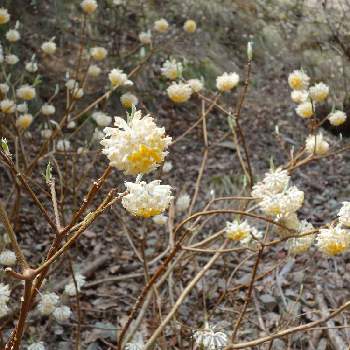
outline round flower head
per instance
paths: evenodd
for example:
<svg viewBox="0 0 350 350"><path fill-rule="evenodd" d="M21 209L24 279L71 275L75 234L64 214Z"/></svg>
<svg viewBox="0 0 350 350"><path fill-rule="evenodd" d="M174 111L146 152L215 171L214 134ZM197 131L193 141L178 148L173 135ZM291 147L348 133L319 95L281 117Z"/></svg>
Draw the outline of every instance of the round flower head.
<svg viewBox="0 0 350 350"><path fill-rule="evenodd" d="M180 77L182 76L182 72L183 68L182 64L180 62L178 63L174 60L169 61L168 59L163 65L161 69L161 71L162 75L171 80L175 80Z"/></svg>
<svg viewBox="0 0 350 350"><path fill-rule="evenodd" d="M103 148L103 152L110 161L110 165L122 171L128 175L136 175L142 173L147 173L155 169L159 164L163 162L164 158L167 154L166 150L172 139L166 136L164 128L157 127L153 119L149 115L142 117L141 111L135 111L133 116L128 123L123 119L119 117L115 117L115 124L116 128L109 127L104 129L106 136L101 142Z"/></svg>
<svg viewBox="0 0 350 350"><path fill-rule="evenodd" d="M158 225L163 226L161 225L166 225L168 221L168 217L166 215L160 214L161 215L157 215L153 217L153 222Z"/></svg>
<svg viewBox="0 0 350 350"><path fill-rule="evenodd" d="M238 85L240 79L238 74L233 72L234 73L226 73L226 72L222 75L217 77L216 82L216 86L218 90L222 92L226 92L230 91Z"/></svg>
<svg viewBox="0 0 350 350"><path fill-rule="evenodd" d="M0 24L4 24L8 22L10 20L10 16L7 9L2 7L0 9Z"/></svg>
<svg viewBox="0 0 350 350"><path fill-rule="evenodd" d="M0 102L0 108L3 113L7 114L14 113L16 110L16 105L13 100L5 99Z"/></svg>
<svg viewBox="0 0 350 350"><path fill-rule="evenodd" d="M78 274L75 275L75 278L77 286L78 292L80 292L82 287L85 285L86 281L86 279L84 275L78 273ZM66 285L64 291L68 296L75 296L76 294L76 288L73 280L71 280L71 282Z"/></svg>
<svg viewBox="0 0 350 350"><path fill-rule="evenodd" d="M172 83L167 89L167 93L169 97L173 102L178 103L183 103L189 100L191 96L192 92L190 85L182 83Z"/></svg>
<svg viewBox="0 0 350 350"><path fill-rule="evenodd" d="M98 66L94 64L89 66L87 74L92 77L96 77L100 75L101 71L101 68Z"/></svg>
<svg viewBox="0 0 350 350"><path fill-rule="evenodd" d="M21 115L17 118L16 122L16 126L19 128L23 130L27 129L31 125L33 121L33 117L31 114L27 113L22 115Z"/></svg>
<svg viewBox="0 0 350 350"><path fill-rule="evenodd" d="M0 264L7 266L12 266L16 264L16 256L14 252L9 250L5 250L0 253Z"/></svg>
<svg viewBox="0 0 350 350"><path fill-rule="evenodd" d="M151 44L152 40L152 36L150 31L146 31L148 32L141 32L139 35L139 39L142 44L146 45Z"/></svg>
<svg viewBox="0 0 350 350"><path fill-rule="evenodd" d="M16 94L18 98L28 101L33 99L34 97L35 99L36 93L35 88L27 84L21 86L16 90Z"/></svg>
<svg viewBox="0 0 350 350"><path fill-rule="evenodd" d="M226 234L226 237L231 240L238 241L247 238L252 230L252 227L245 221L240 222L236 220L232 222L226 222L226 226L225 230Z"/></svg>
<svg viewBox="0 0 350 350"><path fill-rule="evenodd" d="M70 141L65 139L61 139L57 141L56 146L56 150L63 152L70 150Z"/></svg>
<svg viewBox="0 0 350 350"><path fill-rule="evenodd" d="M161 185L161 180L156 180L149 183L143 181L134 183L130 182L125 183L128 193L127 195L123 197L122 202L123 207L134 216L148 218L163 213L168 207L173 197L171 195L171 187L167 185Z"/></svg>
<svg viewBox="0 0 350 350"><path fill-rule="evenodd" d="M90 49L90 53L92 58L97 61L101 61L105 59L107 55L107 50L105 48L101 47L94 47Z"/></svg>
<svg viewBox="0 0 350 350"><path fill-rule="evenodd" d="M41 295L41 299L38 305L39 312L43 315L50 315L55 309L59 301L59 297L54 293L47 293Z"/></svg>
<svg viewBox="0 0 350 350"><path fill-rule="evenodd" d="M303 103L307 101L309 96L308 92L304 90L293 90L291 93L291 97L292 101L298 104L299 104Z"/></svg>
<svg viewBox="0 0 350 350"><path fill-rule="evenodd" d="M111 117L103 112L97 111L92 113L92 117L95 121L98 126L101 127L105 127L110 125L112 121L112 117Z"/></svg>
<svg viewBox="0 0 350 350"><path fill-rule="evenodd" d="M188 33L194 33L196 31L197 25L195 21L190 19L188 21L187 19L183 26L184 31Z"/></svg>
<svg viewBox="0 0 350 350"><path fill-rule="evenodd" d="M164 19L161 19L154 22L154 30L160 33L164 33L168 31L169 27L169 25L168 21Z"/></svg>
<svg viewBox="0 0 350 350"><path fill-rule="evenodd" d="M52 41L47 41L49 42L44 42L41 46L42 51L46 54L48 55L52 55L56 52L57 46L56 48L56 43Z"/></svg>
<svg viewBox="0 0 350 350"><path fill-rule="evenodd" d="M302 118L306 119L311 118L314 113L314 106L312 102L308 101L307 101L298 105L295 110L298 115Z"/></svg>
<svg viewBox="0 0 350 350"><path fill-rule="evenodd" d="M342 228L339 225L334 227L330 227L327 229L320 229L320 232L317 237L317 246L320 251L328 255L332 256L340 254L348 250L350 243L350 234L348 230Z"/></svg>
<svg viewBox="0 0 350 350"><path fill-rule="evenodd" d="M123 70L117 69L112 69L108 76L111 83L114 88L124 85L132 85L133 83L129 80L128 79L127 74L122 71Z"/></svg>
<svg viewBox="0 0 350 350"><path fill-rule="evenodd" d="M342 206L338 213L339 222L343 225L349 227L350 227L350 202L345 201L345 202L342 203Z"/></svg>
<svg viewBox="0 0 350 350"><path fill-rule="evenodd" d="M289 74L288 79L289 86L294 90L305 90L308 88L310 79L307 75L307 74L300 70L296 70Z"/></svg>
<svg viewBox="0 0 350 350"><path fill-rule="evenodd" d="M23 104L19 104L16 106L16 110L20 113L27 113L28 111L28 106L26 102L21 103Z"/></svg>
<svg viewBox="0 0 350 350"><path fill-rule="evenodd" d="M280 168L275 169L277 170L271 170L270 172L266 173L264 178L262 182L257 183L253 188L252 195L253 197L262 198L266 196L279 193L285 190L289 183L290 177L287 171Z"/></svg>
<svg viewBox="0 0 350 350"><path fill-rule="evenodd" d="M13 54L9 54L5 56L5 62L10 65L14 65L18 63L19 62L19 58L15 55Z"/></svg>
<svg viewBox="0 0 350 350"><path fill-rule="evenodd" d="M27 350L46 350L46 349L43 342L35 342L37 343L33 343L29 346L28 346Z"/></svg>
<svg viewBox="0 0 350 350"><path fill-rule="evenodd" d="M171 161L166 161L163 166L162 169L163 172L166 173L170 172L172 170L173 166Z"/></svg>
<svg viewBox="0 0 350 350"><path fill-rule="evenodd" d="M45 139L49 139L50 138L52 134L52 130L51 129L45 128L46 129L42 129L41 132L41 137Z"/></svg>
<svg viewBox="0 0 350 350"><path fill-rule="evenodd" d="M189 207L191 200L190 196L186 193L178 197L177 201L176 202L176 209L178 212L182 212L186 211Z"/></svg>
<svg viewBox="0 0 350 350"><path fill-rule="evenodd" d="M316 102L322 102L326 100L329 94L329 87L325 84L321 82L322 83L315 84L314 86L310 87L309 92L311 99Z"/></svg>
<svg viewBox="0 0 350 350"><path fill-rule="evenodd" d="M79 88L79 83L75 80L73 79L69 79L69 81L68 79L65 85L68 90L71 90Z"/></svg>
<svg viewBox="0 0 350 350"><path fill-rule="evenodd" d="M56 310L53 311L53 315L57 322L63 322L69 319L71 315L71 311L69 307L65 306L61 306L54 309Z"/></svg>
<svg viewBox="0 0 350 350"><path fill-rule="evenodd" d="M133 107L131 106L136 106L138 103L138 98L133 94L129 92L125 93L120 97L120 99L121 103L123 107L127 109L131 109Z"/></svg>
<svg viewBox="0 0 350 350"><path fill-rule="evenodd" d="M96 11L96 10L98 6L96 0L83 0L80 5L85 14L91 14Z"/></svg>
<svg viewBox="0 0 350 350"><path fill-rule="evenodd" d="M287 243L289 253L292 254L300 254L304 253L309 250L315 238L315 235L316 234L312 233L301 237L294 237L289 239ZM314 229L313 225L305 220L304 220L300 223L299 230L299 234L302 235L314 230Z"/></svg>
<svg viewBox="0 0 350 350"><path fill-rule="evenodd" d="M1 95L5 96L9 90L9 88L8 84L4 83L3 83L1 84L0 85L0 89Z"/></svg>
<svg viewBox="0 0 350 350"><path fill-rule="evenodd" d="M46 116L48 116L54 114L56 110L55 111L55 107L54 105L45 103L45 104L42 105L41 109L41 113Z"/></svg>
<svg viewBox="0 0 350 350"><path fill-rule="evenodd" d="M37 71L38 70L38 66L36 62L29 62L27 63L26 63L25 67L26 71L31 72L29 73L33 73Z"/></svg>
<svg viewBox="0 0 350 350"><path fill-rule="evenodd" d="M193 93L196 93L202 90L203 88L203 82L201 80L197 79L191 79L186 82L190 85Z"/></svg>
<svg viewBox="0 0 350 350"><path fill-rule="evenodd" d="M18 41L19 39L20 41L20 33L15 29L11 29L9 30L8 30L6 34L6 38L9 42L13 43Z"/></svg>
<svg viewBox="0 0 350 350"><path fill-rule="evenodd" d="M323 155L329 152L329 145L327 141L324 140L323 136L320 132L318 135L309 135L306 140L306 147L305 145L306 151L310 154Z"/></svg>
<svg viewBox="0 0 350 350"><path fill-rule="evenodd" d="M337 110L333 112L328 116L328 119L331 125L336 126L342 125L346 120L347 118L346 114L343 111Z"/></svg>
<svg viewBox="0 0 350 350"><path fill-rule="evenodd" d="M226 346L228 339L227 335L225 333L221 332L215 332L213 328L206 324L205 328L201 330L194 332L193 337L195 340L196 345L201 349L210 350L221 350Z"/></svg>
<svg viewBox="0 0 350 350"><path fill-rule="evenodd" d="M280 193L269 196L264 197L262 201L259 203L261 210L267 214L272 216L285 215L295 212L300 209L303 203L304 199L304 192L299 190L295 186L289 188L282 193Z"/></svg>

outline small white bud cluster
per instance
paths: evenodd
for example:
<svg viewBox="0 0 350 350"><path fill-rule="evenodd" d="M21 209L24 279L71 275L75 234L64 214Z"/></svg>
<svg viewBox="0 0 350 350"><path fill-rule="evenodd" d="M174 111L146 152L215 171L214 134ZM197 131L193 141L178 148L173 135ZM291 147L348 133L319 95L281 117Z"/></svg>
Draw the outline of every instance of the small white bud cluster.
<svg viewBox="0 0 350 350"><path fill-rule="evenodd" d="M216 82L216 86L219 91L224 92L228 92L230 91L237 86L240 80L240 78L238 74L234 72L230 73L228 73L224 72L224 74L220 76L217 77Z"/></svg>
<svg viewBox="0 0 350 350"><path fill-rule="evenodd" d="M68 295L69 296L75 296L78 289L78 292L80 292L82 287L85 285L86 281L86 280L85 276L79 273L78 272L75 276L75 280L77 285L77 291L73 279L65 286L64 293Z"/></svg>
<svg viewBox="0 0 350 350"><path fill-rule="evenodd" d="M218 350L223 349L226 345L228 341L228 336L223 332L217 331L219 332L215 332L214 327L212 327L208 324L206 324L205 328L201 330L198 330L194 332L193 337L197 346L206 350Z"/></svg>
<svg viewBox="0 0 350 350"><path fill-rule="evenodd" d="M182 212L186 211L189 207L191 200L190 196L186 193L181 195L177 198L176 205L176 209L178 212Z"/></svg>

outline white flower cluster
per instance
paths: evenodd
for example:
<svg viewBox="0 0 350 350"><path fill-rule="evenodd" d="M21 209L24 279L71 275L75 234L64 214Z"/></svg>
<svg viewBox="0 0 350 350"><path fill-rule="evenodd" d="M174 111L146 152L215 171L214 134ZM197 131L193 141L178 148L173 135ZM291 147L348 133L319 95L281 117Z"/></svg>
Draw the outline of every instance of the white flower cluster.
<svg viewBox="0 0 350 350"><path fill-rule="evenodd" d="M161 74L170 80L176 80L176 79L181 77L182 75L183 67L181 62L176 62L175 58L170 61L171 60L167 60L163 65L161 69Z"/></svg>
<svg viewBox="0 0 350 350"><path fill-rule="evenodd" d="M182 212L186 211L189 207L191 200L190 196L186 193L179 196L176 202L176 209L178 212Z"/></svg>
<svg viewBox="0 0 350 350"><path fill-rule="evenodd" d="M120 170L129 175L136 175L142 173L147 173L155 169L159 164L163 162L164 158L167 154L166 150L171 141L171 137L165 136L165 129L157 127L153 119L149 115L142 117L141 111L135 111L128 122L119 117L115 117L115 124L116 128L108 127L104 129L106 137L101 142L103 147L103 152L110 161L110 165Z"/></svg>
<svg viewBox="0 0 350 350"><path fill-rule="evenodd" d="M46 349L43 342L35 342L37 343L32 343L32 344L28 346L27 350L46 350Z"/></svg>
<svg viewBox="0 0 350 350"><path fill-rule="evenodd" d="M223 332L215 332L215 330L207 324L205 328L203 330L199 330L194 333L193 336L195 340L196 345L206 350L218 350L222 349L226 346L228 339L227 335Z"/></svg>
<svg viewBox="0 0 350 350"><path fill-rule="evenodd" d="M41 314L45 316L48 316L52 314L56 320L56 321L61 322L66 321L71 315L71 311L69 307L62 305L63 306L58 306L59 302L59 298L57 294L55 293L47 293L41 295L41 299L38 305L38 309Z"/></svg>
<svg viewBox="0 0 350 350"><path fill-rule="evenodd" d="M226 227L225 229L226 237L231 240L238 241L242 240L247 238L253 230L253 228L249 225L247 221L240 221L236 220L232 222L226 222Z"/></svg>
<svg viewBox="0 0 350 350"><path fill-rule="evenodd" d="M68 295L69 296L74 296L76 295L76 291L80 292L82 287L85 285L86 281L86 280L85 276L79 273L78 272L75 276L75 278L77 286L77 291L73 280L73 279L65 286L64 293Z"/></svg>
<svg viewBox="0 0 350 350"><path fill-rule="evenodd" d="M240 80L240 78L238 74L234 72L230 73L224 72L223 75L217 77L216 82L216 86L218 90L222 92L226 92L230 91L237 86Z"/></svg>
<svg viewBox="0 0 350 350"><path fill-rule="evenodd" d="M167 185L161 185L161 180L155 180L149 183L136 181L136 183L128 182L125 183L128 193L128 194L123 197L122 204L126 210L132 214L132 215L146 218L158 215L165 211L168 207L173 197L171 195L171 187Z"/></svg>
<svg viewBox="0 0 350 350"><path fill-rule="evenodd" d="M265 214L278 217L284 216L297 211L302 206L304 199L304 192L299 190L298 188L294 186L288 187L290 178L286 170L278 169L266 174L264 180L253 187L252 196L256 197L260 200L259 204L260 208Z"/></svg>
<svg viewBox="0 0 350 350"><path fill-rule="evenodd" d="M320 133L316 135L309 135L306 140L306 144L305 147L306 151L310 154L323 155L328 153L329 149L329 144L324 138L322 133Z"/></svg>
<svg viewBox="0 0 350 350"><path fill-rule="evenodd" d="M109 74L108 77L111 83L112 87L116 88L120 86L127 85L133 85L132 81L128 80L128 77L126 73L125 73L120 69L112 69Z"/></svg>
<svg viewBox="0 0 350 350"><path fill-rule="evenodd" d="M0 264L6 266L12 266L16 264L16 255L13 251L7 250L5 250L0 253Z"/></svg>
<svg viewBox="0 0 350 350"><path fill-rule="evenodd" d="M190 85L190 84L180 82L178 83L172 83L167 89L167 93L169 98L174 102L179 104L182 103L187 102L190 98L192 94L192 89Z"/></svg>
<svg viewBox="0 0 350 350"><path fill-rule="evenodd" d="M101 127L106 127L110 125L112 121L112 117L111 117L105 113L100 111L96 111L92 113L92 117L95 121L98 126Z"/></svg>
<svg viewBox="0 0 350 350"><path fill-rule="evenodd" d="M314 241L315 237L315 233L309 233L311 234L308 233L314 230L314 229L313 225L305 220L301 221L296 229L301 237L295 237L291 238L287 241L287 245L289 253L292 254L300 254L304 253L309 250L309 249Z"/></svg>

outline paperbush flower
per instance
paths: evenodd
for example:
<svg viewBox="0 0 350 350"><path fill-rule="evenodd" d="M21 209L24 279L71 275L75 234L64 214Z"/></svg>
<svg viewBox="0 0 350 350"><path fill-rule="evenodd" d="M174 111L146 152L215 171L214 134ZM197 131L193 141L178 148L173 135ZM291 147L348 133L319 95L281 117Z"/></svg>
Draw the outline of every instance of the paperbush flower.
<svg viewBox="0 0 350 350"><path fill-rule="evenodd" d="M138 98L133 94L129 92L125 93L120 97L120 99L121 103L125 109L130 109L133 107L131 106L136 106L138 103Z"/></svg>
<svg viewBox="0 0 350 350"><path fill-rule="evenodd" d="M146 31L148 32L141 32L139 35L139 39L142 44L146 45L151 44L152 40L152 36L150 31Z"/></svg>
<svg viewBox="0 0 350 350"><path fill-rule="evenodd" d="M43 315L50 315L55 309L59 301L59 297L54 293L47 293L41 295L41 299L38 305L39 312Z"/></svg>
<svg viewBox="0 0 350 350"><path fill-rule="evenodd" d="M5 99L0 102L0 108L3 113L8 114L14 113L16 110L16 105L14 101L7 99Z"/></svg>
<svg viewBox="0 0 350 350"><path fill-rule="evenodd" d="M197 25L195 21L190 19L189 20L185 20L187 21L185 22L183 27L185 31L185 32L190 33L194 33L196 31Z"/></svg>
<svg viewBox="0 0 350 350"><path fill-rule="evenodd" d="M180 77L182 76L183 67L181 62L176 62L174 59L170 61L168 60L165 62L164 63L161 69L161 71L162 75L171 80L175 80Z"/></svg>
<svg viewBox="0 0 350 350"><path fill-rule="evenodd" d="M290 254L300 254L304 253L309 250L315 238L315 234L313 233L300 237L290 238L287 243L288 250ZM299 228L299 234L301 235L313 230L314 229L313 225L305 220L304 220L300 223Z"/></svg>
<svg viewBox="0 0 350 350"><path fill-rule="evenodd" d="M118 87L124 85L132 85L133 83L129 80L128 79L127 74L125 74L122 70L118 69L112 69L108 76L111 83L113 87Z"/></svg>
<svg viewBox="0 0 350 350"><path fill-rule="evenodd" d="M57 46L56 48L56 43L53 41L46 41L48 42L44 42L41 46L42 51L46 54L48 55L52 55L56 52Z"/></svg>
<svg viewBox="0 0 350 350"><path fill-rule="evenodd" d="M279 193L285 190L289 184L290 178L287 171L280 168L275 169L277 170L271 170L270 172L266 173L264 179L260 182L253 186L252 196L260 199L266 196Z"/></svg>
<svg viewBox="0 0 350 350"><path fill-rule="evenodd" d="M203 82L201 80L197 79L191 79L187 81L187 84L189 84L192 90L192 92L196 93L197 92L201 91L203 88Z"/></svg>
<svg viewBox="0 0 350 350"><path fill-rule="evenodd" d="M108 127L104 129L106 136L101 142L103 148L103 152L110 161L110 165L120 170L129 175L136 175L142 173L147 173L153 170L163 162L164 158L167 154L166 150L171 141L170 137L166 136L164 128L157 127L153 119L148 115L142 117L141 111L136 111L132 119L128 122L119 117L115 117L115 128Z"/></svg>
<svg viewBox="0 0 350 350"><path fill-rule="evenodd" d="M307 101L309 96L308 92L304 90L295 90L291 92L291 97L292 101L298 104L300 104Z"/></svg>
<svg viewBox="0 0 350 350"><path fill-rule="evenodd" d="M9 250L5 250L0 253L0 264L7 266L12 266L16 264L16 256L14 252Z"/></svg>
<svg viewBox="0 0 350 350"><path fill-rule="evenodd" d="M28 106L26 102L24 102L22 103L17 105L16 107L16 111L20 113L27 113L28 111Z"/></svg>
<svg viewBox="0 0 350 350"><path fill-rule="evenodd" d="M342 203L342 206L338 213L339 222L343 225L349 227L350 227L350 202L345 201L345 202Z"/></svg>
<svg viewBox="0 0 350 350"><path fill-rule="evenodd" d="M42 105L41 109L41 113L46 116L48 116L54 114L56 110L54 105L45 103L45 104Z"/></svg>
<svg viewBox="0 0 350 350"><path fill-rule="evenodd" d="M105 59L107 55L107 50L105 48L101 47L94 47L90 49L90 54L93 59L97 61L101 61Z"/></svg>
<svg viewBox="0 0 350 350"><path fill-rule="evenodd" d="M56 142L56 150L63 152L66 151L70 150L71 144L70 146L70 141L65 139L61 139Z"/></svg>
<svg viewBox="0 0 350 350"><path fill-rule="evenodd" d="M314 113L314 106L312 102L308 101L307 101L298 105L295 110L298 115L302 118L307 119L312 117Z"/></svg>
<svg viewBox="0 0 350 350"><path fill-rule="evenodd" d="M329 94L329 87L325 84L321 82L321 83L316 84L309 89L309 94L312 100L316 102L322 102L326 100Z"/></svg>
<svg viewBox="0 0 350 350"><path fill-rule="evenodd" d="M9 88L8 84L4 83L0 84L0 91L3 96L4 96L8 93L9 89Z"/></svg>
<svg viewBox="0 0 350 350"><path fill-rule="evenodd" d="M98 66L94 64L89 66L87 74L92 77L96 77L100 75L101 71L101 68Z"/></svg>
<svg viewBox="0 0 350 350"><path fill-rule="evenodd" d="M69 319L71 315L71 311L69 307L65 306L61 306L54 309L56 310L53 311L53 315L57 322L63 322Z"/></svg>
<svg viewBox="0 0 350 350"><path fill-rule="evenodd" d="M20 41L20 37L21 37L19 32L15 29L11 29L9 30L8 30L6 34L6 38L9 42L13 43L18 41L19 39Z"/></svg>
<svg viewBox="0 0 350 350"><path fill-rule="evenodd" d="M320 132L318 135L309 135L306 140L306 151L310 154L323 155L329 152L329 146L328 142L324 140L323 136Z"/></svg>
<svg viewBox="0 0 350 350"><path fill-rule="evenodd" d="M248 221L240 221L236 220L232 222L226 222L226 227L225 229L226 237L231 240L238 241L244 239L248 237L252 231L252 227L246 222Z"/></svg>
<svg viewBox="0 0 350 350"><path fill-rule="evenodd" d="M154 22L154 30L160 33L164 33L168 31L169 27L169 24L167 20L165 19L161 19Z"/></svg>
<svg viewBox="0 0 350 350"><path fill-rule="evenodd" d="M33 99L34 97L35 99L36 93L35 88L27 84L21 86L16 90L16 94L18 98L28 101Z"/></svg>
<svg viewBox="0 0 350 350"><path fill-rule="evenodd" d="M33 121L33 117L31 114L27 113L22 115L21 115L17 118L16 122L16 126L21 129L25 130L26 129L31 125Z"/></svg>
<svg viewBox="0 0 350 350"><path fill-rule="evenodd" d="M226 73L226 72L222 75L217 77L216 82L216 86L218 90L222 92L226 92L230 91L238 85L240 79L238 74L234 72L232 73Z"/></svg>
<svg viewBox="0 0 350 350"><path fill-rule="evenodd" d="M31 343L33 344L29 345L27 349L30 350L46 350L46 349L43 342L37 342L35 343Z"/></svg>
<svg viewBox="0 0 350 350"><path fill-rule="evenodd" d="M192 91L191 87L187 84L181 83L173 83L167 88L167 92L169 97L173 102L178 103L183 103L189 100L191 96L192 92Z"/></svg>
<svg viewBox="0 0 350 350"><path fill-rule="evenodd" d="M9 54L5 56L5 62L10 65L14 65L18 63L19 62L19 58L15 55L13 54Z"/></svg>
<svg viewBox="0 0 350 350"><path fill-rule="evenodd" d="M176 202L176 209L178 212L182 212L187 210L190 204L191 199L189 195L186 193L179 196Z"/></svg>
<svg viewBox="0 0 350 350"><path fill-rule="evenodd" d="M336 126L342 125L346 120L347 118L346 114L343 111L337 110L333 112L328 116L328 119L331 125Z"/></svg>
<svg viewBox="0 0 350 350"><path fill-rule="evenodd" d="M256 240L262 240L264 235L263 232L257 230L256 228L252 227L251 230L250 234L240 240L239 242L241 246L244 246L250 249L257 249L258 245L258 241Z"/></svg>
<svg viewBox="0 0 350 350"><path fill-rule="evenodd" d="M80 5L83 11L87 14L91 14L95 12L98 6L96 0L83 0Z"/></svg>
<svg viewBox="0 0 350 350"><path fill-rule="evenodd" d="M282 226L277 226L277 231L281 238L284 238L293 235L299 230L300 226L300 222L295 212L294 212L278 217L278 223L284 226L286 228L280 227Z"/></svg>
<svg viewBox="0 0 350 350"><path fill-rule="evenodd" d="M337 255L343 253L348 250L350 243L350 234L348 230L342 228L338 225L339 226L332 227L332 226L326 229L320 229L320 232L317 237L317 246L320 251L328 255L332 256Z"/></svg>
<svg viewBox="0 0 350 350"><path fill-rule="evenodd" d="M0 9L0 24L4 24L8 22L10 20L10 16L7 9L2 7Z"/></svg>
<svg viewBox="0 0 350 350"><path fill-rule="evenodd" d="M37 71L38 70L38 66L36 62L29 62L27 63L26 63L25 67L26 71L31 72L29 73L33 73Z"/></svg>
<svg viewBox="0 0 350 350"><path fill-rule="evenodd" d="M293 72L289 74L288 81L290 87L294 90L305 90L308 88L310 79L307 74L300 70L294 70Z"/></svg>
<svg viewBox="0 0 350 350"><path fill-rule="evenodd" d="M267 214L272 216L285 215L295 212L300 209L303 203L304 199L304 192L299 190L294 186L284 191L284 192L264 197L262 201L259 203L261 210Z"/></svg>
<svg viewBox="0 0 350 350"><path fill-rule="evenodd" d="M42 129L41 132L41 137L45 139L49 139L50 138L52 134L52 130L51 129L45 128L46 129Z"/></svg>
<svg viewBox="0 0 350 350"><path fill-rule="evenodd" d="M75 296L76 294L76 288L73 279L65 286L64 292L69 296ZM84 286L86 282L86 278L84 275L77 273L75 276L78 292L80 292L82 287Z"/></svg>
<svg viewBox="0 0 350 350"><path fill-rule="evenodd" d="M128 182L125 183L128 193L122 200L122 204L125 209L133 215L136 216L147 218L158 215L165 211L168 207L173 197L171 195L171 187L167 185L161 185L161 180L156 180L149 183L143 182L134 182L136 183Z"/></svg>
<svg viewBox="0 0 350 350"><path fill-rule="evenodd" d="M112 117L111 117L105 113L100 111L96 111L92 113L92 117L95 121L98 126L101 127L106 127L110 125L112 121Z"/></svg>
<svg viewBox="0 0 350 350"><path fill-rule="evenodd" d="M199 330L195 332L194 332L193 336L195 340L195 342L197 346L206 350L218 350L222 349L226 346L228 339L227 335L223 332L215 332L214 329L207 324L205 328L203 330Z"/></svg>

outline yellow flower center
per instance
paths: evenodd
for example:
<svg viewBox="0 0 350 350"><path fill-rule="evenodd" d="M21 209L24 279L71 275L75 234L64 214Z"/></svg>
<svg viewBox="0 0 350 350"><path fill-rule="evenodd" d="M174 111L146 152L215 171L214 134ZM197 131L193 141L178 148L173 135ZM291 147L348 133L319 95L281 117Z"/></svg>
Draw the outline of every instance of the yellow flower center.
<svg viewBox="0 0 350 350"><path fill-rule="evenodd" d="M347 245L343 242L338 242L334 241L332 242L328 242L326 246L325 247L325 251L330 255L335 255L343 253L347 248Z"/></svg>
<svg viewBox="0 0 350 350"><path fill-rule="evenodd" d="M293 76L290 81L290 84L293 89L298 90L302 89L303 87L303 83L302 79L298 76Z"/></svg>
<svg viewBox="0 0 350 350"><path fill-rule="evenodd" d="M142 144L139 148L127 157L127 159L132 165L132 174L146 173L156 164L160 163L163 159L162 151L163 149L161 142L151 147Z"/></svg>
<svg viewBox="0 0 350 350"><path fill-rule="evenodd" d="M247 237L248 233L247 231L239 230L235 231L232 231L227 233L227 238L232 240L236 240L237 241L243 239Z"/></svg>
<svg viewBox="0 0 350 350"><path fill-rule="evenodd" d="M162 210L153 208L141 208L137 211L136 215L142 217L147 218L152 217L158 215L162 213Z"/></svg>

